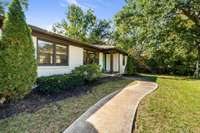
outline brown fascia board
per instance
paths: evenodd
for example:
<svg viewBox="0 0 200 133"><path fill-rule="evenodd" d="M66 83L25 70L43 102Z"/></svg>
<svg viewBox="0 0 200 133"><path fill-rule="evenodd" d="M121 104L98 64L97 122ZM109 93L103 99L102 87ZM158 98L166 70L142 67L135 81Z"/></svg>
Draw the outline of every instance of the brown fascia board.
<svg viewBox="0 0 200 133"><path fill-rule="evenodd" d="M106 53L111 51L112 52L113 50L113 53L117 53L116 52L120 53L124 55L128 55L128 53L127 53L123 50L119 48L115 47L117 48L111 48L103 49L103 52Z"/></svg>
<svg viewBox="0 0 200 133"><path fill-rule="evenodd" d="M90 50L101 52L115 51L120 53L123 54L127 55L127 54L124 50L117 48L103 49L105 48L98 48L94 46L91 46L93 45L85 42L83 42L69 38L52 32L46 30L38 27L37 26L29 25L29 26L32 30L32 35L37 37L38 38L44 39L44 38L51 41L55 41L59 43L66 44L66 43L75 46L80 47L85 49ZM0 29L2 26L4 17L0 15Z"/></svg>
<svg viewBox="0 0 200 133"><path fill-rule="evenodd" d="M83 42L68 38L64 36L51 32L35 26L31 25L28 25L31 27L32 31L32 35L42 39L44 38L48 40L55 41L59 43L65 44L69 44L75 46L87 49L96 50L94 51L99 51L102 49L99 49L87 43Z"/></svg>

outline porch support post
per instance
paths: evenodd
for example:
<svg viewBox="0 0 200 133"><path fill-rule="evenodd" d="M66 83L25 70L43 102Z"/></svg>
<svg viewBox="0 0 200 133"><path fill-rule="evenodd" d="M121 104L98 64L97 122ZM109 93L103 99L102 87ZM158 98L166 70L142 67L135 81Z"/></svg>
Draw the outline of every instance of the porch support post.
<svg viewBox="0 0 200 133"><path fill-rule="evenodd" d="M113 53L111 53L110 56L111 65L110 66L110 72L113 73Z"/></svg>
<svg viewBox="0 0 200 133"><path fill-rule="evenodd" d="M118 71L120 74L120 68L121 70L120 66L121 68L120 64L121 66L120 59L120 53L118 53Z"/></svg>

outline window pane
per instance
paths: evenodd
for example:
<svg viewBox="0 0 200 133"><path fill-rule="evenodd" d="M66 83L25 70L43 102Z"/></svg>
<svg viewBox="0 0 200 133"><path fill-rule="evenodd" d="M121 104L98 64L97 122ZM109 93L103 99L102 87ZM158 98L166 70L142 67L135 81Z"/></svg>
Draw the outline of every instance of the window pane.
<svg viewBox="0 0 200 133"><path fill-rule="evenodd" d="M39 40L38 43L38 63L41 64L53 64L53 44L51 43Z"/></svg>
<svg viewBox="0 0 200 133"><path fill-rule="evenodd" d="M67 46L64 46L56 44L56 64L62 64L67 65L68 63L68 57L67 50Z"/></svg>

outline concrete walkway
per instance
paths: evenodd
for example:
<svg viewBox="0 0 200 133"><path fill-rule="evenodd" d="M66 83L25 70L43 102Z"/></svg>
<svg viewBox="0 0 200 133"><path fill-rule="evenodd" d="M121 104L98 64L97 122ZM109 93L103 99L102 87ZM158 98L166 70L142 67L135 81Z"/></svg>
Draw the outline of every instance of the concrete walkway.
<svg viewBox="0 0 200 133"><path fill-rule="evenodd" d="M114 96L107 102L101 107L99 107L97 102L97 104L92 108L99 108L92 112L91 109L84 114L68 128L63 132L66 133L131 133L132 131L133 123L136 111L140 101L141 101L143 97L155 90L158 87L156 83L144 81L137 81L137 84L125 87L123 90ZM99 104L102 104L101 101Z"/></svg>

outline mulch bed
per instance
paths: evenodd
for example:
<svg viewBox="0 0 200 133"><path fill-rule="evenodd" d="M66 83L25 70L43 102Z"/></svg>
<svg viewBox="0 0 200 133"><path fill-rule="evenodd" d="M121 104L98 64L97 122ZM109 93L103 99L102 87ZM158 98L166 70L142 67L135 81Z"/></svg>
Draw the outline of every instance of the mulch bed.
<svg viewBox="0 0 200 133"><path fill-rule="evenodd" d="M109 81L118 80L123 79L119 77L106 77L104 78L98 79L98 80L87 85L82 86L82 87L71 89L73 90L63 91L62 93L43 95L45 94L40 94L36 92L33 91L23 99L19 101L16 102L6 103L2 105L0 103L0 120L16 115L23 112L27 112L31 113L36 111L42 108L47 104L65 99L71 97L80 95L85 93L89 91L95 86Z"/></svg>

